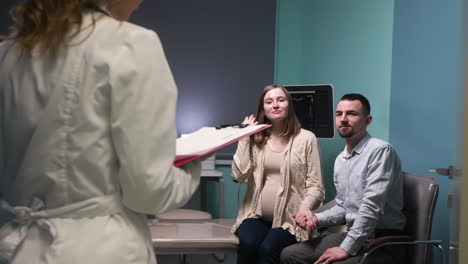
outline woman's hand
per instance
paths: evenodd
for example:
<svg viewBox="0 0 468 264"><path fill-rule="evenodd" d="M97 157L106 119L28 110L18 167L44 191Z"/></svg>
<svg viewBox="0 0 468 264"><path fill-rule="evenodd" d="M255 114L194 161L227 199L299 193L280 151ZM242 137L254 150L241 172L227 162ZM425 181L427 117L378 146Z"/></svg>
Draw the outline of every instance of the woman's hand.
<svg viewBox="0 0 468 264"><path fill-rule="evenodd" d="M313 214L309 208L303 207L301 206L297 214L293 215L293 217L295 220L295 225L299 225L302 229L304 229L309 233L310 233L317 227L318 221L317 217Z"/></svg>
<svg viewBox="0 0 468 264"><path fill-rule="evenodd" d="M258 124L258 120L257 122L254 115L249 115L251 116L247 116L245 117L243 122L241 123L244 124L252 125L256 125Z"/></svg>

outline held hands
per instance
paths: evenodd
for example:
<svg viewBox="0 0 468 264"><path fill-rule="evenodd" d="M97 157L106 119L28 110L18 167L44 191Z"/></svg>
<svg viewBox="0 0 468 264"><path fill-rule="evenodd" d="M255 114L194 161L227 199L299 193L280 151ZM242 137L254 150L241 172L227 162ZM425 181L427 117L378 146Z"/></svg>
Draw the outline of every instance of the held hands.
<svg viewBox="0 0 468 264"><path fill-rule="evenodd" d="M243 122L241 123L244 124L252 125L256 125L258 124L258 120L257 122L254 115L249 115L251 116L247 116L245 117Z"/></svg>
<svg viewBox="0 0 468 264"><path fill-rule="evenodd" d="M314 264L327 264L346 259L350 257L350 254L346 252L346 251L339 247L335 247L331 248L328 248Z"/></svg>
<svg viewBox="0 0 468 264"><path fill-rule="evenodd" d="M300 207L298 214L293 214L292 216L295 220L294 227L295 229L297 225L309 233L314 231L318 224L318 219L309 209L305 207ZM314 264L329 264L338 261L346 259L350 257L350 254L341 248L339 247L334 247L326 250Z"/></svg>
<svg viewBox="0 0 468 264"><path fill-rule="evenodd" d="M297 214L293 214L292 217L293 217L295 221L294 226L295 229L297 225L308 232L309 233L313 232L317 226L318 222L318 220L316 216L311 212L309 208L301 206Z"/></svg>

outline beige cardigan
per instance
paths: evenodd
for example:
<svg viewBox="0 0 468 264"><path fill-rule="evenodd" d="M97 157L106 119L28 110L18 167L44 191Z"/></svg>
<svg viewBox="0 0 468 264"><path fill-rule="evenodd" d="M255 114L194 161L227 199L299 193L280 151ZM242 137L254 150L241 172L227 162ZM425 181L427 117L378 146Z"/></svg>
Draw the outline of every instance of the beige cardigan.
<svg viewBox="0 0 468 264"><path fill-rule="evenodd" d="M312 210L318 207L324 198L324 191L322 180L320 157L317 140L314 134L308 130L301 129L300 133L296 136L290 138L282 159L281 168L281 174L283 178L275 205L275 210L272 228L281 227L288 231L295 236L297 241L306 241L309 237L306 231L299 228L296 230L293 229L294 220L291 215L297 213L301 205L306 206ZM250 160L249 149L249 138L239 141L232 165L233 179L239 182L248 182L247 189L244 200L239 209L236 222L231 230L235 232L244 219L251 218L261 218L261 207L258 202L264 181L264 159L265 153L264 148L260 149L255 146L252 148L253 164Z"/></svg>

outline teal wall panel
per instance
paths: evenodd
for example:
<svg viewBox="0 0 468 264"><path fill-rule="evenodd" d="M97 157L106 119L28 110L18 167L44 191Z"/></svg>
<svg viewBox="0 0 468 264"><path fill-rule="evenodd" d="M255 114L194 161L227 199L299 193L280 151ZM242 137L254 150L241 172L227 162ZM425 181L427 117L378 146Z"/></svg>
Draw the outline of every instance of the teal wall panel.
<svg viewBox="0 0 468 264"><path fill-rule="evenodd" d="M463 0L446 1L434 0L395 0L395 6L391 106L390 140L399 152L404 170L417 174L434 177L439 181L440 189L433 223L432 238L444 240L444 248L449 250L450 219L451 209L447 209L447 200L452 188L451 183L446 177L428 173L429 169L447 167L462 158L456 155L462 151L456 149L460 143L463 122L462 115L465 71L464 70L465 56L464 52L467 33L462 31L463 19L468 13L466 8L462 8Z"/></svg>
<svg viewBox="0 0 468 264"><path fill-rule="evenodd" d="M402 160L404 170L437 178L442 186L434 221L433 238L444 240L448 249L450 212L446 207L447 195L452 188L446 178L428 173L428 168L447 167L456 158L457 139L462 118L456 117L463 107L464 54L463 50L468 32L463 32L462 22L468 11L462 8L463 0L449 1L429 0L397 1L345 0L277 0L277 24L275 82L283 84L312 84L329 83L335 86L334 95L335 104L342 95L349 92L363 93L370 99L373 109L374 121L368 130L375 136L390 141L396 148ZM335 196L332 180L333 163L336 156L343 148L344 141L336 136L331 139L319 139L328 200ZM232 218L237 215L237 208L245 190L241 185L239 199L237 193L238 184L232 183L229 166L217 166L224 174L226 184L225 205L225 215ZM217 204L212 203L212 210L216 216Z"/></svg>
<svg viewBox="0 0 468 264"><path fill-rule="evenodd" d="M393 1L357 0L277 0L277 30L275 68L275 82L283 84L332 84L334 88L334 97L335 105L343 94L353 92L361 93L367 96L371 103L374 120L369 129L372 135L388 141L389 125L393 21ZM327 200L334 198L335 194L332 179L334 159L344 146L344 141L336 135L334 139L319 139L322 158L322 164L327 192Z"/></svg>
<svg viewBox="0 0 468 264"><path fill-rule="evenodd" d="M236 218L239 206L244 196L246 188L246 184L241 184L235 183L232 179L231 165L216 165L216 170L223 172L224 186L224 214L223 218ZM206 184L206 191L208 199L204 202L207 203L204 205L208 212L211 213L214 218L219 218L219 187L218 182L213 181L209 181L203 184Z"/></svg>

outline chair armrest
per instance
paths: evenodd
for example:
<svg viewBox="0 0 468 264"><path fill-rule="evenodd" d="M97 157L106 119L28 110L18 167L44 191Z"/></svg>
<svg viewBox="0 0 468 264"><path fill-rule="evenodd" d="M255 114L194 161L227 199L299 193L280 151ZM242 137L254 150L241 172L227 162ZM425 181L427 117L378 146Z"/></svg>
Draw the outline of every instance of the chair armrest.
<svg viewBox="0 0 468 264"><path fill-rule="evenodd" d="M438 247L440 254L440 263L445 264L445 260L444 251L442 243L442 240L417 240L413 241L409 236L386 236L380 237L372 240L368 243L363 246L364 251L363 256L358 264L362 264L366 263L365 261L370 254L377 249L384 246L395 245L414 245L423 244Z"/></svg>
<svg viewBox="0 0 468 264"><path fill-rule="evenodd" d="M391 242L407 242L411 241L411 237L409 236L404 235L401 235L397 236L383 236L375 238L370 240L365 245L364 243L363 249L366 251L372 250L373 247L377 247L383 244Z"/></svg>

